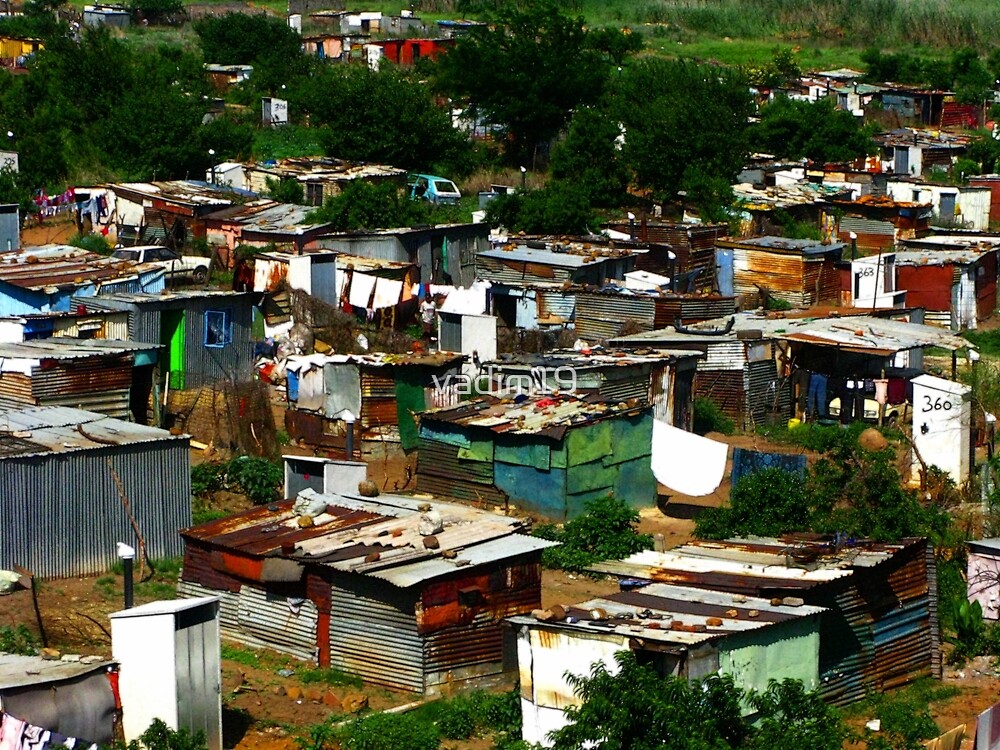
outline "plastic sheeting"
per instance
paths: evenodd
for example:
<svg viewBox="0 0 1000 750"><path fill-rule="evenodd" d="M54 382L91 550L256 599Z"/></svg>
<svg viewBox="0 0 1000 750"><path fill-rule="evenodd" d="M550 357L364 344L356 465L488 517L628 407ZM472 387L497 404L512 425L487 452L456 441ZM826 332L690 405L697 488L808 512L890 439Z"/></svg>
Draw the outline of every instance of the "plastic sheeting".
<svg viewBox="0 0 1000 750"><path fill-rule="evenodd" d="M651 466L654 475L659 483L680 494L697 497L710 494L718 489L724 477L728 453L728 445L674 427L656 419L653 423Z"/></svg>
<svg viewBox="0 0 1000 750"><path fill-rule="evenodd" d="M0 698L4 711L34 726L69 737L79 738L86 743L94 742L109 746L114 739L115 698L105 668L97 667L93 672L70 679L56 682L45 682L20 688L0 689Z"/></svg>

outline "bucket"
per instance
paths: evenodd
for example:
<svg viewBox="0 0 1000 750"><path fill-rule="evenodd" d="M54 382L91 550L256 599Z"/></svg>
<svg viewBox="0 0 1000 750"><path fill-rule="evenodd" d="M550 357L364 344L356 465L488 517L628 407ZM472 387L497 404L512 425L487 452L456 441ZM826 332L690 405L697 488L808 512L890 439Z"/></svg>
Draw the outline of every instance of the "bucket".
<svg viewBox="0 0 1000 750"><path fill-rule="evenodd" d="M787 426L789 430L795 429L801 426L802 422L799 418L792 418L788 420Z"/></svg>

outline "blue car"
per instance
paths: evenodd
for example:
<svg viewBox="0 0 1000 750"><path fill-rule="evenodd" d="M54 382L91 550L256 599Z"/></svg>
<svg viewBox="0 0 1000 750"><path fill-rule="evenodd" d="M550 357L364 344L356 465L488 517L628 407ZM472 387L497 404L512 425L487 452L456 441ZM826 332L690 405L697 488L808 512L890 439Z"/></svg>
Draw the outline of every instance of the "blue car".
<svg viewBox="0 0 1000 750"><path fill-rule="evenodd" d="M461 193L455 183L448 179L432 175L418 174L411 174L408 179L408 191L411 199L423 199L435 204L456 204L461 197Z"/></svg>

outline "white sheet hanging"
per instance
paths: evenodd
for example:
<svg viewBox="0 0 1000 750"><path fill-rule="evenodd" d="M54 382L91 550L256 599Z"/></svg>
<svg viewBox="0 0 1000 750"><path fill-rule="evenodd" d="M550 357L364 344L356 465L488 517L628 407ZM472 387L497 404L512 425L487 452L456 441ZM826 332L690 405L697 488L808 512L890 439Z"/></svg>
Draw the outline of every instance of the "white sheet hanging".
<svg viewBox="0 0 1000 750"><path fill-rule="evenodd" d="M702 496L710 494L719 488L725 475L728 451L728 445L680 429L658 420L653 421L651 468L657 481L678 493L690 496Z"/></svg>
<svg viewBox="0 0 1000 750"><path fill-rule="evenodd" d="M403 289L403 282L398 280L389 279L378 277L375 285L372 309L378 309L396 306L400 301Z"/></svg>
<svg viewBox="0 0 1000 750"><path fill-rule="evenodd" d="M359 272L353 272L352 277L349 294L349 302L354 307L368 309L369 305L376 282L376 277L367 275Z"/></svg>

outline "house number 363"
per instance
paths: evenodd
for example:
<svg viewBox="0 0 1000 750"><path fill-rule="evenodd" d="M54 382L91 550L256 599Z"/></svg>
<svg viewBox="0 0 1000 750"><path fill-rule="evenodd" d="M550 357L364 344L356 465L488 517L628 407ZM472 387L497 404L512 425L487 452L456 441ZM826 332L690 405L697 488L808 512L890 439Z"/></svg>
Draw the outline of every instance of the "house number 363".
<svg viewBox="0 0 1000 750"><path fill-rule="evenodd" d="M948 411L952 409L952 403L948 400L939 397L932 399L931 395L924 395L925 402L921 412L940 411Z"/></svg>

